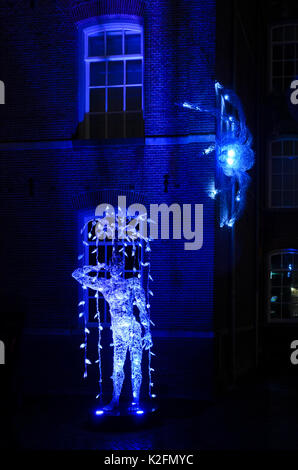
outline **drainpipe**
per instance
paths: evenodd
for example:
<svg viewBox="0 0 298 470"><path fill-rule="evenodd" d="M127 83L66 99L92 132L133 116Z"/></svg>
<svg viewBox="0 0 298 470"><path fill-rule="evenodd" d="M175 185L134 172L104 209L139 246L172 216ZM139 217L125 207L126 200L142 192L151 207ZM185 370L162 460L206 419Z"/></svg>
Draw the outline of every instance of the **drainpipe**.
<svg viewBox="0 0 298 470"><path fill-rule="evenodd" d="M231 298L231 324L232 346L232 385L234 385L236 378L236 245L236 236L235 229L236 225L235 223L231 229ZM232 16L232 84L235 91L237 94L236 79L236 40L237 36L236 29L236 1L234 0L232 2L233 13ZM234 212L235 196L235 184L232 190L232 213Z"/></svg>

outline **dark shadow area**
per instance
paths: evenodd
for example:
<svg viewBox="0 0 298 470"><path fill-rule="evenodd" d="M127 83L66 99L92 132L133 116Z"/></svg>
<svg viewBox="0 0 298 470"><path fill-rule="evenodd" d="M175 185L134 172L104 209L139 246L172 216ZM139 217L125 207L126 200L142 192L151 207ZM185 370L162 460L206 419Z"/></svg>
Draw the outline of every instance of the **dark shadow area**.
<svg viewBox="0 0 298 470"><path fill-rule="evenodd" d="M212 403L192 400L172 399L160 400L154 419L134 423L128 423L120 417L119 423L113 427L111 421L98 427L90 425L90 415L94 410L94 399L89 396L41 396L25 400L22 407L14 416L14 425L19 449L38 450L89 450L100 449L105 450L188 449L211 450L297 450L298 414L297 402L298 378L294 375L284 374L273 374L261 370L259 375L245 379L234 389Z"/></svg>
<svg viewBox="0 0 298 470"><path fill-rule="evenodd" d="M20 348L24 322L24 312L22 299L17 295L8 297L2 293L0 313L1 322L0 339L4 344L4 360L5 364L0 364L0 414L1 418L0 433L0 448L17 447L17 433L13 426L13 417L16 411L21 407L22 399L22 394L18 377L18 373L20 361Z"/></svg>

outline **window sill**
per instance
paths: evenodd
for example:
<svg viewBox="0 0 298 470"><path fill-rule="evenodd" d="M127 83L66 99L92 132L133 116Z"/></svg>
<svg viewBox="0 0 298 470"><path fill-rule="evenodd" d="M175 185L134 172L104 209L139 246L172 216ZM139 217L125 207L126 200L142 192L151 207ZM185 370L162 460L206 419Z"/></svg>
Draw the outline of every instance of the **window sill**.
<svg viewBox="0 0 298 470"><path fill-rule="evenodd" d="M73 140L72 143L73 148L93 148L105 146L122 146L141 145L145 145L145 137L139 137L137 138L125 138L105 139L94 140L92 139Z"/></svg>

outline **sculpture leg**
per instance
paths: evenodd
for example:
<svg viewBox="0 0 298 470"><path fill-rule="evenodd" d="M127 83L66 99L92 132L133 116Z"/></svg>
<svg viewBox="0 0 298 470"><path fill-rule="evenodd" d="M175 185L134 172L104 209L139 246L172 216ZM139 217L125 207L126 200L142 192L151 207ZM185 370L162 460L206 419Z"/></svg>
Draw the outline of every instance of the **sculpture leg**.
<svg viewBox="0 0 298 470"><path fill-rule="evenodd" d="M134 405L132 406L138 407L139 403L141 382L142 382L142 370L141 366L142 358L142 333L140 324L135 320L133 322L132 332L133 336L131 337L130 348L131 369L132 375L132 381L133 401Z"/></svg>
<svg viewBox="0 0 298 470"><path fill-rule="evenodd" d="M109 405L105 406L104 409L108 411L116 408L119 404L119 400L120 396L125 375L124 374L124 366L128 345L128 340L125 336L129 335L123 335L123 330L121 335L116 333L118 332L113 331L114 354L113 363L113 377L112 375L113 383L113 396L112 400Z"/></svg>

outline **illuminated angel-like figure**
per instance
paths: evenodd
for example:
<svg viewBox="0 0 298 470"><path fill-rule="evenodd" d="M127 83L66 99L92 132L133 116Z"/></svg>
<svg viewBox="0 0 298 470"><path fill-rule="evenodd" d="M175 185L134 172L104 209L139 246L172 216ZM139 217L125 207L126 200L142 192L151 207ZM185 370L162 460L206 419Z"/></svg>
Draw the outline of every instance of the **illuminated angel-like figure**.
<svg viewBox="0 0 298 470"><path fill-rule="evenodd" d="M231 207L224 210L221 221L221 226L225 225L232 227L243 211L245 204L246 194L250 181L250 177L247 173L254 164L254 152L251 147L252 143L252 137L250 132L246 125L246 120L242 105L238 97L234 91L226 89L217 82L215 86L217 101L217 108L206 108L186 102L182 104L183 107L213 115L217 120L217 133L215 145L212 145L204 151L205 155L215 151L218 166L222 171L224 176L228 178L230 183L227 190L226 184L213 189L210 193L211 198L215 198L217 194L225 192L235 189L235 193L234 198L231 202Z"/></svg>
<svg viewBox="0 0 298 470"><path fill-rule="evenodd" d="M85 266L74 271L72 275L82 285L102 293L110 308L111 320L111 326L113 337L114 354L113 367L113 396L111 402L102 409L107 411L112 410L118 406L124 378L124 365L127 353L129 349L131 364L131 374L133 398L131 410L139 410L140 389L142 380L142 352L143 348L148 349L152 348L152 342L150 330L150 321L146 306L146 299L144 290L139 279L135 277L128 279L123 279L123 261L119 261L116 256L113 256L112 261L109 265L100 263L96 266ZM102 269L109 271L110 275L110 279L99 278L96 274ZM140 322L138 322L133 312L133 305L136 305L139 311ZM144 335L142 338L142 331L141 324L144 329ZM90 275L93 272L94 276Z"/></svg>

